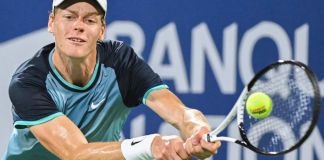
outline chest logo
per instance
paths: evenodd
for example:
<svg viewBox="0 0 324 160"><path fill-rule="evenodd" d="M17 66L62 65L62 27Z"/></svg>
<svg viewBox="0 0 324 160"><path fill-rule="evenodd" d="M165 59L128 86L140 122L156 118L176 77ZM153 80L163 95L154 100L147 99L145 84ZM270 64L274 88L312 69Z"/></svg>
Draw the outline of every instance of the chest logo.
<svg viewBox="0 0 324 160"><path fill-rule="evenodd" d="M96 103L92 102L90 107L92 111L93 110L97 108L102 105L105 100L105 98L100 101L101 102Z"/></svg>

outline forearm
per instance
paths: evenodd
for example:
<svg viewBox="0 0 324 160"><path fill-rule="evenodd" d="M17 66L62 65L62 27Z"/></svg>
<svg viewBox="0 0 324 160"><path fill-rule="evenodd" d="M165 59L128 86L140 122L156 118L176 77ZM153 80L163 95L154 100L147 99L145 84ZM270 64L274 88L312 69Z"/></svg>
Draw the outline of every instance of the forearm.
<svg viewBox="0 0 324 160"><path fill-rule="evenodd" d="M93 160L102 159L124 159L121 150L121 142L104 142L88 143L85 137L82 133L74 124L74 123L65 116L60 116L48 122L30 127L31 131L41 144L48 150L55 155L61 159L75 160L90 159L95 159Z"/></svg>
<svg viewBox="0 0 324 160"><path fill-rule="evenodd" d="M164 89L162 90L155 91L151 93L147 100L147 105L155 112L166 121L171 124L175 127L180 131L181 135L185 140L187 138L198 129L202 127L206 127L210 130L210 127L204 115L199 111L195 109L191 109L186 107L180 100L178 97L168 90Z"/></svg>
<svg viewBox="0 0 324 160"><path fill-rule="evenodd" d="M94 142L96 143L92 143L84 144L78 147L71 156L66 159L79 160L89 160L87 159L96 160L123 160L124 158L121 151L121 142Z"/></svg>

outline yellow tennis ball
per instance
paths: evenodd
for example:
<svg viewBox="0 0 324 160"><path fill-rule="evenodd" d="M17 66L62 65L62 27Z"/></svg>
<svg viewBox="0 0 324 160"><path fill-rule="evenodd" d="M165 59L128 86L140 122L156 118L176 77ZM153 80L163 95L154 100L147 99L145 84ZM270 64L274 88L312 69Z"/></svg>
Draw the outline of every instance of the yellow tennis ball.
<svg viewBox="0 0 324 160"><path fill-rule="evenodd" d="M271 114L272 110L272 101L270 97L266 94L262 92L255 92L248 97L246 104L246 109L248 114L253 117L257 119L262 119L267 117Z"/></svg>

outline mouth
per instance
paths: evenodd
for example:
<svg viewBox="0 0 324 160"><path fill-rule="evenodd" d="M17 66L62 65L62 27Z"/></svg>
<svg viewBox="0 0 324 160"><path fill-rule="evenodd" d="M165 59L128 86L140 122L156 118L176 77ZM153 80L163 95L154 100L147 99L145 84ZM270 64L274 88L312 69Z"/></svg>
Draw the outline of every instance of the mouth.
<svg viewBox="0 0 324 160"><path fill-rule="evenodd" d="M84 39L76 37L69 37L68 40L72 41L74 43L82 43L86 42Z"/></svg>

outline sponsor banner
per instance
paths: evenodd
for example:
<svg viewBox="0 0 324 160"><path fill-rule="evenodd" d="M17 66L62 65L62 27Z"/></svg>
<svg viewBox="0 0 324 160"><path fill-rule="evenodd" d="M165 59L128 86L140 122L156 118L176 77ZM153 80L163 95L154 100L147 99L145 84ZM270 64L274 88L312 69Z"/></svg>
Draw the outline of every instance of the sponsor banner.
<svg viewBox="0 0 324 160"><path fill-rule="evenodd" d="M281 1L277 0L269 1L253 1L231 0L225 1L213 0L193 1L195 0L179 1L165 0L161 1L127 0L120 1L110 0L108 8L106 39L122 40L134 47L135 51L158 73L173 92L177 94L186 105L201 110L207 117L212 127L216 127L224 118L230 110L244 87L259 69L280 59L291 59L300 61L310 66L317 76L323 94L324 96L324 69L323 65L324 53L323 39L324 35L324 22L323 1L309 1L293 0ZM11 75L18 65L32 55L42 46L53 41L52 35L46 31L47 21L51 5L51 1L38 0L28 1L13 0L0 2L0 18L1 22L0 45L0 57L5 60L0 64L0 78L3 82L0 86L0 94L1 106L3 110L0 114L1 119L0 138L4 140L0 144L0 156L4 151L12 128L11 107L7 90ZM297 150L286 155L277 157L266 157L258 155L237 145L224 142L218 154L214 159L240 160L272 159L293 160L324 160L324 114L321 114L318 125L309 139ZM145 106L141 106L133 110L123 131L123 137L129 138L157 132L165 135L178 133L174 128L165 122ZM229 136L240 137L235 122L225 130L224 135Z"/></svg>

